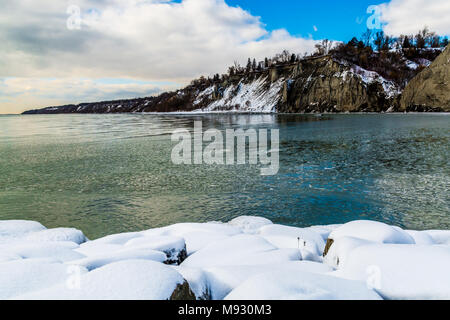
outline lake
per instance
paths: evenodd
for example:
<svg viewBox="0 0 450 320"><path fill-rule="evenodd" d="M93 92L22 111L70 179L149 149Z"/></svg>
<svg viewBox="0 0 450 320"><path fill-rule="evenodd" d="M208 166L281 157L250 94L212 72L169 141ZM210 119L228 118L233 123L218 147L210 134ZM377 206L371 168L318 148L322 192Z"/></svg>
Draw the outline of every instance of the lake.
<svg viewBox="0 0 450 320"><path fill-rule="evenodd" d="M112 233L142 230L180 222L227 221L239 215L263 216L277 223L298 226L344 223L356 219L372 219L410 229L450 229L450 167L448 163L450 152L450 116L446 114L384 114L316 115L236 114L192 114L188 115L122 114L81 115L60 115L0 116L0 219L19 219L36 220L48 227L73 227L81 229L92 239ZM193 131L195 121L202 120L204 128L229 129L280 129L280 167L277 176L261 176L259 165L174 165L171 160L171 152L176 143L171 141L172 131L183 128Z"/></svg>

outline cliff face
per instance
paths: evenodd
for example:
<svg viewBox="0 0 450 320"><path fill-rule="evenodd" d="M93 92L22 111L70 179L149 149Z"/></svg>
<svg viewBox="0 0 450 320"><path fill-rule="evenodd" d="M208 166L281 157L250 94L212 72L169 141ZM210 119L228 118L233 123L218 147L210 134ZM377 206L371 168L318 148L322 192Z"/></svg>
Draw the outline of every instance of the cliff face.
<svg viewBox="0 0 450 320"><path fill-rule="evenodd" d="M398 106L397 97L400 93L398 86L393 82L385 80L377 74L347 63L334 60L330 55L306 60L290 65L272 68L268 72L257 73L229 82L212 85L199 92L193 104L196 109L207 111L232 111L261 112L302 113L315 112L349 112L370 111L375 112L393 110Z"/></svg>
<svg viewBox="0 0 450 320"><path fill-rule="evenodd" d="M399 88L394 82L386 80L374 72L368 71L344 61L339 61L330 56L323 56L304 60L292 64L273 67L264 71L232 76L223 81L196 83L175 92L165 93L157 97L93 103L88 103L58 107L54 107L24 112L28 114L39 113L102 113L135 112L215 111L266 112L298 113L319 112L367 112L396 111L398 107Z"/></svg>
<svg viewBox="0 0 450 320"><path fill-rule="evenodd" d="M450 47L447 47L442 54L438 56L434 62L420 73L413 79L408 84L403 92L400 104L400 110L409 111L437 111L450 112Z"/></svg>

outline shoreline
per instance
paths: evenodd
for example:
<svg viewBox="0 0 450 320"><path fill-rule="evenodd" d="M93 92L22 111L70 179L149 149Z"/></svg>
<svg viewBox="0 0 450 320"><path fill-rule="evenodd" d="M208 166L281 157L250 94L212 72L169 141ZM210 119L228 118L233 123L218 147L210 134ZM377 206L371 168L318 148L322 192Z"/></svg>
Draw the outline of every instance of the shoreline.
<svg viewBox="0 0 450 320"><path fill-rule="evenodd" d="M241 216L228 222L182 223L144 231L115 234L89 241L80 230L69 228L47 229L38 222L10 220L0 221L0 299L114 300L131 299L156 300L176 299L217 300L229 299L233 300L330 299L342 300L365 299L450 299L450 230L411 231L379 222L360 220L341 225L315 226L300 228L274 224L266 218ZM75 281L75 289L69 286L70 280Z"/></svg>

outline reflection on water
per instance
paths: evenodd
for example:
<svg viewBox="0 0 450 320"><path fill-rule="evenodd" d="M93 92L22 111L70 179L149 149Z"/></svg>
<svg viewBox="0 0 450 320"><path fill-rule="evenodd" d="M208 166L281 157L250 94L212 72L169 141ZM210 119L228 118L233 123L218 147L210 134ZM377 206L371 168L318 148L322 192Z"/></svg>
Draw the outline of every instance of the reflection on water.
<svg viewBox="0 0 450 320"><path fill-rule="evenodd" d="M202 115L157 115L124 114L120 115L62 115L0 116L0 219L36 219L49 227L70 226L81 228L91 239L110 233L138 230L186 221L228 220L239 215L261 215L279 223L301 226L340 223L355 219L375 219L413 229L450 228L450 201L449 197L450 173L448 162L450 143L450 117L446 115L328 115L321 116L216 114ZM185 128L193 130L193 120L202 120L204 129L253 128L280 128L280 170L277 176L261 177L258 166L175 166L169 161L173 145L169 137L174 129Z"/></svg>

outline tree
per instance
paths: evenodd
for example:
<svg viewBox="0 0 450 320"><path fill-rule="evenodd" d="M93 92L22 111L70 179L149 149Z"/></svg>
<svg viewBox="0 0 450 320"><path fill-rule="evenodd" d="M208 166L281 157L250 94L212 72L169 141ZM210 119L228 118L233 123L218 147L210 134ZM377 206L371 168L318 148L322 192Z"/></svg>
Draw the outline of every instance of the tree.
<svg viewBox="0 0 450 320"><path fill-rule="evenodd" d="M252 71L256 71L257 69L257 65L256 60L254 57L252 64Z"/></svg>
<svg viewBox="0 0 450 320"><path fill-rule="evenodd" d="M441 47L447 47L449 43L448 37L446 37L442 39L441 43Z"/></svg>
<svg viewBox="0 0 450 320"><path fill-rule="evenodd" d="M252 67L252 63L251 58L248 58L248 60L246 68L246 72L248 73L250 72Z"/></svg>
<svg viewBox="0 0 450 320"><path fill-rule="evenodd" d="M363 33L361 37L361 41L363 42L366 47L370 45L372 40L373 35L373 31L371 29L367 29L366 32Z"/></svg>

